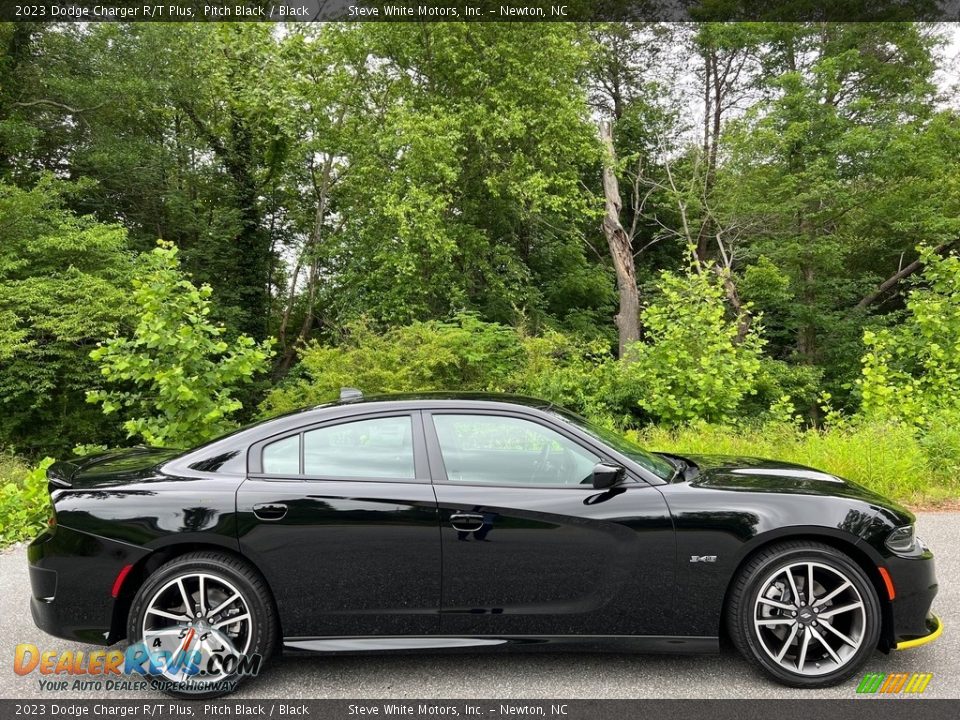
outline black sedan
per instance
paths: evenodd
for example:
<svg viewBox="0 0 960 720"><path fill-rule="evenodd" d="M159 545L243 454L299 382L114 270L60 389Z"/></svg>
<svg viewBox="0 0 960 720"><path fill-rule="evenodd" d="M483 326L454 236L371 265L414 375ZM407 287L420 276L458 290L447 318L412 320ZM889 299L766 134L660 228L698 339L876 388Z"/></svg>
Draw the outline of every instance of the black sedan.
<svg viewBox="0 0 960 720"><path fill-rule="evenodd" d="M128 641L125 671L138 670L171 694L211 697L228 691L280 650L318 652L575 648L649 652L716 652L724 635L760 670L785 685L820 688L849 678L875 652L921 645L940 634L940 621L929 612L937 589L932 554L914 534L914 516L881 496L832 475L792 464L754 459L655 454L546 402L506 396L434 394L368 398L346 389L339 401L256 424L186 453L143 448L56 463L48 475L54 511L49 528L29 546L33 617L39 628L62 638L105 645Z"/></svg>

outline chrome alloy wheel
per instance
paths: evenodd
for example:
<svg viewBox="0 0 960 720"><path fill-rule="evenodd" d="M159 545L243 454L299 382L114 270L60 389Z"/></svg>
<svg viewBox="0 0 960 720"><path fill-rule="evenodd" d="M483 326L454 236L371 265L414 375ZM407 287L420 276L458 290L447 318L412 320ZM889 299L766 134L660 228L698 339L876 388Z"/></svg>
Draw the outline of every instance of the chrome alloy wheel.
<svg viewBox="0 0 960 720"><path fill-rule="evenodd" d="M754 607L754 628L765 653L786 670L806 676L817 676L833 672L850 662L862 645L867 629L867 614L864 602L853 581L837 568L818 562L804 561L787 565L772 572L762 583Z"/></svg>
<svg viewBox="0 0 960 720"><path fill-rule="evenodd" d="M143 617L142 628L142 640L151 653L164 653L168 658L191 657L193 665L205 673L200 676L204 681L218 681L230 675L219 662L213 669L208 662L216 655L221 660L229 655L236 656L248 652L251 640L251 614L245 598L231 583L215 575L204 573L192 573L177 577L163 585L151 598ZM181 662L170 667L162 666L161 673L165 679L178 682L189 680L192 676L186 671L191 663Z"/></svg>

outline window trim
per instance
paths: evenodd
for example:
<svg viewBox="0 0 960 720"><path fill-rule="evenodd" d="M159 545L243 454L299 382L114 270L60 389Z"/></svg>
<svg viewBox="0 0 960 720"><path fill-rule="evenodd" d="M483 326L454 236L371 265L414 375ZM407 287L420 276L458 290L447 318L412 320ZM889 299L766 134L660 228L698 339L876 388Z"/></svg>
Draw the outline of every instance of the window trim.
<svg viewBox="0 0 960 720"><path fill-rule="evenodd" d="M421 414L419 410L388 410L378 412L348 415L312 423L271 435L256 441L249 446L247 454L247 477L271 481L291 481L322 482L326 481L357 482L410 483L426 484L430 483L430 471L423 433L423 423L416 418ZM304 434L310 431L370 420L405 417L410 421L414 466L414 478L319 475L309 475L304 472ZM266 446L299 435L299 473L294 475L263 472L263 451Z"/></svg>
<svg viewBox="0 0 960 720"><path fill-rule="evenodd" d="M597 490L590 484L579 484L575 485L534 483L521 484L507 483L479 483L451 481L448 477L437 432L433 419L433 415L464 415L493 416L528 421L552 431L599 458L598 462L612 462L626 468L627 472L626 480L640 487L648 485L621 458L611 455L608 449L603 446L585 441L564 427L557 426L548 420L534 414L493 409L453 408L422 410L423 426L434 484L478 488L504 488L589 491L594 494Z"/></svg>

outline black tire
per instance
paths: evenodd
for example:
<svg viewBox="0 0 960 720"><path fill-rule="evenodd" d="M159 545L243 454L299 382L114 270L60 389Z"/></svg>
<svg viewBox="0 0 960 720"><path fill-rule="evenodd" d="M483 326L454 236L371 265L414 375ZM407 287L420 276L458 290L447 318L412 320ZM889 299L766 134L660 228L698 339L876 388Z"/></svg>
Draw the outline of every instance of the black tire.
<svg viewBox="0 0 960 720"><path fill-rule="evenodd" d="M132 644L143 641L144 617L155 595L178 578L190 578L191 574L202 573L205 577L222 579L238 591L250 615L250 621L244 625L248 644L246 655L261 655L260 668L264 666L273 654L277 643L278 625L271 594L262 576L241 558L224 553L202 551L185 554L166 563L151 574L139 589L130 608L127 625L127 639ZM232 689L190 689L176 686L161 675L148 676L153 687L175 697L195 699L208 699L228 694ZM234 689L246 676L235 672L222 678L221 686L233 685ZM209 584L215 580L206 580Z"/></svg>
<svg viewBox="0 0 960 720"><path fill-rule="evenodd" d="M882 620L881 608L874 586L859 565L841 551L828 545L811 541L788 541L764 548L748 561L734 579L729 592L726 621L731 641L743 657L769 677L784 685L801 688L817 688L835 685L854 675L870 657L878 645ZM784 629L776 631L788 636L771 638L772 629L759 629L755 621L762 608L768 607L766 599L760 600L761 591L770 591L770 583L779 578L787 579L786 568L801 563L815 563L816 571L825 579L834 577L830 571L839 573L853 585L846 591L855 601L854 588L862 602L864 610L853 610L858 628L859 645L855 650L826 631L822 618L810 616L810 604L798 603L804 610L799 613L805 624L792 620L796 615L778 608L774 617ZM841 665L828 656L818 640L811 639L807 652L817 652L823 665L834 669L822 669L820 664L804 673L786 667L769 654L766 647L783 648L774 644L774 640L791 647L783 662L789 662L793 648L790 638L796 643L795 668L801 658L799 647L806 632L814 639L817 633L832 640L838 653L846 652ZM834 605L826 605L816 609L817 613L828 611ZM807 655L806 668L815 663L813 656ZM794 575L798 582L806 584L801 575ZM791 635L795 625L798 635ZM803 598L805 593L801 590L798 597Z"/></svg>

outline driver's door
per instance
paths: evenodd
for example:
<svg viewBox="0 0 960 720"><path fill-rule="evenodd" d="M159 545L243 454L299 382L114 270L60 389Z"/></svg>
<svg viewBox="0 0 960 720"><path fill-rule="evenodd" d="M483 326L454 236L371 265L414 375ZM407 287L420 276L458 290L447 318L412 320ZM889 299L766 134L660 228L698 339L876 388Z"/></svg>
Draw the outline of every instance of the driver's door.
<svg viewBox="0 0 960 720"><path fill-rule="evenodd" d="M608 459L601 445L591 447L539 417L499 412L437 410L423 413L429 458L440 515L442 547L441 633L457 635L662 635L669 622L674 580L674 541L670 514L660 491L635 477L608 491L595 490L589 480L595 463Z"/></svg>

